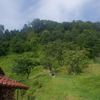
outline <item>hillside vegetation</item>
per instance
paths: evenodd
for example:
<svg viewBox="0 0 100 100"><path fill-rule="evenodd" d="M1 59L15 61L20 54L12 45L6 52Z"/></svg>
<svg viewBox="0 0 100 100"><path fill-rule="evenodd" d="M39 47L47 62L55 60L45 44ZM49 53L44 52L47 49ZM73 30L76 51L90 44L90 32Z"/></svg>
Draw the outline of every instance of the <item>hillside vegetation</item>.
<svg viewBox="0 0 100 100"><path fill-rule="evenodd" d="M3 57L0 58L0 67L1 65L4 71L5 71L6 75L7 76L11 78L21 82L29 86L30 86L29 90L25 91L24 90L20 90L19 100L22 100L23 97L23 100L28 100L28 98L30 98L29 100L64 100L99 100L100 98L100 94L99 96L100 90L100 67L99 69L100 64L89 64L89 67L83 69L83 73L82 73L78 75L68 75L67 71L65 66L64 66L58 70L55 77L52 77L49 73L48 75L48 70L44 69L43 66L38 66L33 68L29 79L27 79L24 77L25 75L17 75L12 73L11 71L13 64L13 60L16 56L20 56L19 55L13 54L11 55L10 55Z"/></svg>
<svg viewBox="0 0 100 100"><path fill-rule="evenodd" d="M10 30L10 31L7 29L5 30L3 25L0 25L0 65L8 77L9 77L31 87L27 90L19 90L19 100L100 100L100 94L99 96L100 90L100 67L99 69L100 63L100 22L96 22L94 23L89 21L85 22L78 20L79 21L66 22L60 23L48 20L44 20L36 19L31 22L32 23L26 24L25 24L23 28L20 30ZM15 95L16 96L17 94L17 89Z"/></svg>

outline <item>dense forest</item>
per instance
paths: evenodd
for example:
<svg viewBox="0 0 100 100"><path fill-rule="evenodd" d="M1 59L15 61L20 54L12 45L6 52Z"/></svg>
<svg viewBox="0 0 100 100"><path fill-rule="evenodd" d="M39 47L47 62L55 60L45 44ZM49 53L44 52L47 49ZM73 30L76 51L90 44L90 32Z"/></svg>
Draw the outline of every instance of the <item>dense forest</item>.
<svg viewBox="0 0 100 100"><path fill-rule="evenodd" d="M89 21L85 22L84 22L80 20L75 20L71 22L66 22L60 23L48 20L46 20L34 19L32 22L24 25L23 29L19 30L10 30L10 31L7 29L5 30L3 25L0 25L0 56L4 56L12 53L16 53L21 54L19 53L27 52L31 51L35 53L35 56L39 56L39 52L42 52L44 56L41 60L40 64L44 64L45 67L52 71L53 63L54 62L58 62L58 65L61 66L71 64L68 66L72 66L72 67L69 72L74 72L78 70L79 72L80 68L77 66L84 66L80 64L83 62L87 63L84 61L83 60L87 58L92 59L98 59L100 51L100 22L96 22L94 23Z"/></svg>
<svg viewBox="0 0 100 100"><path fill-rule="evenodd" d="M55 45L55 48L53 49L62 49L62 52L65 48L66 47L68 49L74 49L72 50L76 49L70 46L72 46L79 47L81 51L82 50L85 49L89 54L89 58L93 58L98 55L100 47L100 22L96 22L94 23L89 21L85 22L84 22L80 20L76 21L77 20L70 22L66 22L60 23L48 20L44 20L36 19L31 22L32 23L26 24L24 25L23 29L19 30L10 30L10 31L7 29L5 30L3 25L0 25L0 56L3 56L13 52L14 53L20 53L29 51L33 51L38 52L41 48L42 47L50 45Z"/></svg>
<svg viewBox="0 0 100 100"><path fill-rule="evenodd" d="M4 68L8 72L8 76L12 78L22 82L25 83L30 86L30 88L26 94L22 91L22 98L26 100L23 96L24 95L29 98L38 98L38 99L35 100L40 100L39 98L41 97L43 98L41 100L53 100L51 96L51 95L49 95L51 99L46 98L45 95L49 89L51 92L50 88L55 89L52 93L52 97L57 92L56 89L60 91L54 100L66 100L66 98L64 98L64 93L62 97L59 93L62 93L64 90L66 95L66 91L72 95L74 95L70 92L78 94L77 93L70 90L71 89L67 90L68 88L69 87L75 90L72 85L76 85L74 86L81 89L77 90L79 94L82 93L83 99L82 100L86 100L88 96L89 96L90 100L100 100L99 96L97 99L91 99L93 93L94 95L94 91L90 91L90 90L95 88L95 95L100 94L97 93L98 89L98 87L96 88L96 86L100 87L99 82L99 76L93 76L94 74L99 75L99 68L97 65L93 65L97 67L89 67L87 66L91 66L91 61L92 59L92 64L99 63L100 63L100 22L92 22L88 21L84 22L80 20L75 20L71 22L64 22L60 23L53 21L49 20L45 20L35 19L33 21L27 24L25 24L21 30L11 30L5 29L3 25L0 25L0 66ZM54 80L50 78L52 76L55 77L57 73L60 73L56 79ZM84 77L79 73L83 73L84 68L85 68L89 69L84 72L85 73ZM15 74L24 74L25 76L16 77ZM73 78L74 75L80 75L80 78ZM47 76L45 70L49 72L50 76ZM89 95L85 95L85 91L89 91ZM82 99L76 99L72 99L69 100L80 100ZM88 74L92 73L91 77L86 75L90 75ZM45 92L44 96L42 96L43 93L42 90ZM39 97L38 93L42 93L40 97ZM70 75L65 79L65 77L66 75ZM36 96L34 97L34 93L37 93ZM87 88L88 86L89 86L93 88ZM36 99L27 99L30 100L34 100ZM66 87L66 84L70 86ZM69 94L68 96L71 98ZM95 96L93 96L93 98L95 98ZM44 87L41 89L39 88ZM94 85L95 87L92 87ZM66 88L66 90L63 89ZM80 86L82 85L83 87ZM61 89L59 88L62 87ZM49 87L48 86L49 83Z"/></svg>

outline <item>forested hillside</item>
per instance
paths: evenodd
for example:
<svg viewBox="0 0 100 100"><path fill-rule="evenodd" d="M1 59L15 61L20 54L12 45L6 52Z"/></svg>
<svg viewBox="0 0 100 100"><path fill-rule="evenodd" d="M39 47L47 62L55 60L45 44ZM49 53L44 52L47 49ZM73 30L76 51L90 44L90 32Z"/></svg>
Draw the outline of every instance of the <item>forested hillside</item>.
<svg viewBox="0 0 100 100"><path fill-rule="evenodd" d="M64 47L65 48L70 49L74 49L72 50L76 49L70 46L72 46L79 47L81 50L84 49L89 53L89 57L92 58L98 55L100 47L100 22L96 22L94 23L89 21L85 22L81 21L81 20L69 22L66 22L60 23L48 20L44 20L36 19L31 22L32 23L26 24L24 25L23 29L19 30L12 30L4 29L4 26L2 25L0 25L0 55L3 56L9 54L13 52L14 53L20 53L30 51L38 52L40 50L45 49L46 51L45 47L49 45L55 45L56 50L61 48L63 52Z"/></svg>
<svg viewBox="0 0 100 100"><path fill-rule="evenodd" d="M93 99L91 98L99 95L97 94L96 94L98 90L96 88L95 94L95 96L90 97L88 97L95 93L90 90L95 88L99 83L100 82L95 83L94 87L93 87L93 83L91 87L88 88L88 82L90 82L91 84L91 79L93 78L92 82L94 82L99 79L99 76L93 76L95 75L99 75L99 69L98 65L93 65L96 63L100 64L100 22L89 22L91 21L84 22L80 20L76 20L71 22L64 22L60 23L53 21L49 20L45 20L35 19L33 21L27 24L25 24L21 30L12 30L4 29L4 25L0 25L0 59L1 59L0 63L0 67L4 67L2 68L6 71L7 75L8 76L21 82L25 83L31 87L26 94L22 91L22 96L23 100L35 100L90 100L99 100L100 97L96 98L97 99ZM50 97L50 93L52 90L50 89L54 89L53 93L51 93L52 97ZM85 91L89 91L89 96L85 94ZM61 96L60 95L63 91L64 92L63 97ZM68 86L75 91L70 90L67 85L70 85ZM46 94L46 91L50 91L48 93L49 95ZM77 87L78 90L77 93L75 92ZM49 73L52 76L48 76L48 71ZM55 80L50 78L55 77ZM15 76L17 75L21 74L20 75L22 76ZM65 91L64 88L69 90ZM30 99L25 99L25 97L29 98ZM44 99L42 95L42 93L44 95ZM89 76L90 77L86 77L85 75ZM57 91L59 91L60 92L55 93ZM59 94L59 96L58 97L57 93ZM24 77L23 79L23 75L25 75ZM40 92L40 96L39 98L39 94ZM82 81L85 80L86 78L86 81ZM75 85L75 87L72 86ZM56 77L57 74L57 79ZM65 75L70 75L68 76ZM55 88L52 87L57 87ZM80 93L82 92L83 94ZM76 94L78 93L79 95ZM88 99L85 98L90 98Z"/></svg>
<svg viewBox="0 0 100 100"><path fill-rule="evenodd" d="M66 22L60 23L48 20L44 20L36 19L29 23L24 25L23 29L19 30L13 30L9 31L8 29L4 30L4 26L2 24L0 27L0 56L3 56L8 55L13 53L17 53L20 54L24 52L28 52L30 51L34 52L35 56L39 56L40 51L43 55L42 59L41 57L41 62L37 62L48 68L52 71L53 63L56 62L57 62L59 66L67 65L71 66L73 66L69 68L69 73L72 73L81 71L81 68L77 66L81 66L85 65L81 62L85 62L84 59L86 60L86 57L90 59L99 59L100 47L100 22L96 22L94 23L89 21L85 22L81 21L81 20L69 22Z"/></svg>

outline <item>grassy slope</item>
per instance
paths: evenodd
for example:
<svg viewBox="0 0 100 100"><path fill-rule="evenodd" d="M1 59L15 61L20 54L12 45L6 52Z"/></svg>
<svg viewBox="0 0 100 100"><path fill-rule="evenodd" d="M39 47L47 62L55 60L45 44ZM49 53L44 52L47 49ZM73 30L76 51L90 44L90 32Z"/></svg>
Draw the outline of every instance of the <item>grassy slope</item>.
<svg viewBox="0 0 100 100"><path fill-rule="evenodd" d="M20 82L30 86L30 89L28 90L24 96L24 100L27 100L27 97L30 96L30 100L34 100L35 97L35 100L100 100L100 71L99 64L93 64L89 65L89 67L84 69L84 73L83 73L80 75L67 75L65 69L66 68L62 68L61 72L58 72L55 78L52 78L48 73L48 71L43 69L42 66L37 67L32 70L30 77L27 81L25 78L25 74L23 78L23 76L18 76L14 75L11 73L11 69L13 65L13 59L16 58L16 54L12 54L14 55L10 55L3 57L0 58L0 67L2 67L6 74L6 76L10 77L17 80L22 79L24 80ZM21 98L20 100L22 100Z"/></svg>

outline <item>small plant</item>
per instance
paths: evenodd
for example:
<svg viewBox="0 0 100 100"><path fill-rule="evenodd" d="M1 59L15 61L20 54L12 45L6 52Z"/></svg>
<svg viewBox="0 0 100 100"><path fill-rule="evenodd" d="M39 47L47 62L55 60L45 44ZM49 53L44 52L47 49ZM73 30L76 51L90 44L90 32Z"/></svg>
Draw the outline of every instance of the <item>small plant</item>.
<svg viewBox="0 0 100 100"><path fill-rule="evenodd" d="M42 87L42 83L39 83L38 86L38 88L41 88Z"/></svg>
<svg viewBox="0 0 100 100"><path fill-rule="evenodd" d="M39 81L38 80L34 80L33 84L33 88L34 86L38 86L39 85Z"/></svg>
<svg viewBox="0 0 100 100"><path fill-rule="evenodd" d="M35 100L35 96L31 95L29 98L29 100Z"/></svg>
<svg viewBox="0 0 100 100"><path fill-rule="evenodd" d="M33 87L41 88L42 87L42 83L37 80L36 79L33 83Z"/></svg>

